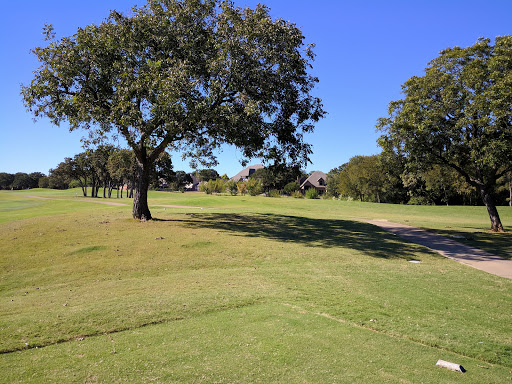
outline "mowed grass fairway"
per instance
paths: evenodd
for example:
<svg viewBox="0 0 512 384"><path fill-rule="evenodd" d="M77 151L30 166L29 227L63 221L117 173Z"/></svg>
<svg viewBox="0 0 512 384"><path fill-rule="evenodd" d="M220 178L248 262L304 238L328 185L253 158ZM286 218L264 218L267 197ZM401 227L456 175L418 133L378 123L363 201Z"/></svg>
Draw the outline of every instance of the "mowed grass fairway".
<svg viewBox="0 0 512 384"><path fill-rule="evenodd" d="M512 281L448 260L419 246L402 240L358 219L383 219L415 225L449 235L469 234L467 243L512 259L512 236L487 232L489 221L484 207L443 207L403 206L320 200L150 192L150 205L155 220L143 223L131 219L131 199L95 199L128 204L124 207L96 204L79 197L80 191L33 190L20 192L0 191L0 383L150 383L269 383L273 382L292 383L512 383ZM458 363L468 370L464 375L434 366L438 358ZM500 213L507 230L512 231L512 209L501 206ZM173 208L160 205L180 205L200 208ZM35 195L51 199L28 198L22 195Z"/></svg>

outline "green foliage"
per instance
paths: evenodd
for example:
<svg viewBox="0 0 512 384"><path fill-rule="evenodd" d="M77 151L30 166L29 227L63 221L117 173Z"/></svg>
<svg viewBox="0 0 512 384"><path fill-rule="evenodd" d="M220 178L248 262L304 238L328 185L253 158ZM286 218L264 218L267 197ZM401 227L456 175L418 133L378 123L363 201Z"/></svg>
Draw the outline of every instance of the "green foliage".
<svg viewBox="0 0 512 384"><path fill-rule="evenodd" d="M11 189L18 190L36 188L38 187L39 181L40 179L46 176L40 172L36 172L29 174L22 172L18 172L13 175L5 173L0 174L0 189Z"/></svg>
<svg viewBox="0 0 512 384"><path fill-rule="evenodd" d="M123 187L125 185L133 185L135 181L136 165L135 157L133 152L127 149L118 149L113 152L109 158L107 162L108 170L112 178L114 185Z"/></svg>
<svg viewBox="0 0 512 384"><path fill-rule="evenodd" d="M166 188L175 178L175 173L173 170L173 166L171 156L166 152L162 152L159 156L154 163L152 167L152 171L150 175L150 188L156 189L161 188Z"/></svg>
<svg viewBox="0 0 512 384"><path fill-rule="evenodd" d="M343 171L347 164L347 163L339 166L331 170L327 173L326 187L326 191L327 195L332 196L338 198L340 195L341 186L340 185L340 175L342 171Z"/></svg>
<svg viewBox="0 0 512 384"><path fill-rule="evenodd" d="M4 172L0 172L0 189L5 190L11 189L12 188L12 184L14 180L14 174L12 174Z"/></svg>
<svg viewBox="0 0 512 384"><path fill-rule="evenodd" d="M185 186L193 182L193 180L190 174L188 174L184 171L176 171L173 177L172 182L172 188L175 190L185 191Z"/></svg>
<svg viewBox="0 0 512 384"><path fill-rule="evenodd" d="M408 204L411 205L432 205L431 201L426 197L424 196L413 196L409 199Z"/></svg>
<svg viewBox="0 0 512 384"><path fill-rule="evenodd" d="M294 192L298 191L300 187L298 183L295 181L293 181L285 185L283 189L284 193L291 196Z"/></svg>
<svg viewBox="0 0 512 384"><path fill-rule="evenodd" d="M256 196L262 194L264 190L260 180L253 178L251 178L245 182L246 184L247 189L248 193L252 196Z"/></svg>
<svg viewBox="0 0 512 384"><path fill-rule="evenodd" d="M210 187L207 182L201 182L198 187L198 189L199 191L207 194L211 194L212 192L210 188Z"/></svg>
<svg viewBox="0 0 512 384"><path fill-rule="evenodd" d="M236 196L238 193L239 192L237 184L234 180L228 180L226 183L226 188L229 193L233 196Z"/></svg>
<svg viewBox="0 0 512 384"><path fill-rule="evenodd" d="M203 169L196 172L196 176L200 182L201 181L207 182L210 180L214 180L220 178L220 177L217 171L213 169Z"/></svg>
<svg viewBox="0 0 512 384"><path fill-rule="evenodd" d="M308 199L318 199L319 197L317 190L313 188L310 188L305 191L305 197Z"/></svg>
<svg viewBox="0 0 512 384"><path fill-rule="evenodd" d="M249 177L260 180L260 181L265 191L270 191L271 189L282 190L287 184L292 183L305 174L298 166L288 166L277 161L275 164L257 170Z"/></svg>
<svg viewBox="0 0 512 384"><path fill-rule="evenodd" d="M273 189L271 190L267 193L267 195L268 197L279 198L281 197L281 195L279 191L274 189Z"/></svg>
<svg viewBox="0 0 512 384"><path fill-rule="evenodd" d="M68 188L80 188L81 186L80 182L77 180L71 180L68 185ZM58 187L57 189L59 189Z"/></svg>
<svg viewBox="0 0 512 384"><path fill-rule="evenodd" d="M389 104L389 117L379 120L378 129L384 132L380 139L381 146L404 157L410 167L417 169L426 169L436 164L450 167L463 177L466 182L478 190L489 214L492 231L502 231L503 227L495 205L493 195L499 178L512 169L512 91L512 36L496 37L494 46L489 39L479 39L473 46L465 48L456 47L446 49L430 62L423 77L414 76L403 85L404 98Z"/></svg>
<svg viewBox="0 0 512 384"><path fill-rule="evenodd" d="M207 194L220 193L222 193L226 191L226 183L224 179L219 179L215 180L211 179L206 182L201 182L199 186L199 191L203 192Z"/></svg>
<svg viewBox="0 0 512 384"><path fill-rule="evenodd" d="M310 95L318 79L308 74L314 56L311 45L306 47L301 29L291 22L271 18L269 9L259 4L255 9L242 9L227 1L151 0L142 8L135 7L128 16L113 10L104 22L80 28L74 35L54 41L53 27L45 26L45 35L51 42L45 47L36 47L33 51L41 65L35 72L32 82L21 90L26 107L37 117L45 116L53 123L69 122L70 129L90 129L94 141L99 141L114 130L126 140L137 160L137 184L132 217L139 219L151 219L147 198L151 167L168 146L180 150L195 162L215 164L214 150L227 143L242 150L244 157L279 161L286 159L295 164L306 163L311 152L310 145L303 141L304 134L312 132L315 124L325 113L320 99Z"/></svg>
<svg viewBox="0 0 512 384"><path fill-rule="evenodd" d="M386 175L379 156L375 155L373 156L355 156L350 159L348 163L342 166L343 168L341 171L333 170L330 177L330 186L338 188L337 192L341 195L358 198L362 201L373 201L380 202L380 198L386 187Z"/></svg>
<svg viewBox="0 0 512 384"><path fill-rule="evenodd" d="M303 193L299 191L294 191L296 192L293 192L292 196L293 198L302 199L304 198L304 194Z"/></svg>
<svg viewBox="0 0 512 384"><path fill-rule="evenodd" d="M239 181L237 184L237 188L239 193L243 196L248 193L247 182L245 181Z"/></svg>
<svg viewBox="0 0 512 384"><path fill-rule="evenodd" d="M38 188L49 188L49 178L46 176L42 176L44 177L39 178L38 183Z"/></svg>
<svg viewBox="0 0 512 384"><path fill-rule="evenodd" d="M215 193L222 193L226 192L226 180L221 178L219 178L215 180L209 180L208 183L211 187L210 187L212 192Z"/></svg>

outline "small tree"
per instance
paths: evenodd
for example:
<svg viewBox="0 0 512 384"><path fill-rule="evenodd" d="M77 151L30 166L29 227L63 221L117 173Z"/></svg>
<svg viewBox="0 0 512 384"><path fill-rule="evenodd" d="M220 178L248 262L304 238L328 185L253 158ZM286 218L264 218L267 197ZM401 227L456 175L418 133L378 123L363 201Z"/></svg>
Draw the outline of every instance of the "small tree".
<svg viewBox="0 0 512 384"><path fill-rule="evenodd" d="M226 188L229 193L233 196L236 196L238 193L238 189L237 184L234 180L230 180L226 182Z"/></svg>
<svg viewBox="0 0 512 384"><path fill-rule="evenodd" d="M110 174L116 187L121 189L121 198L123 198L123 190L125 185L128 187L129 184L133 184L133 180L136 168L135 167L135 160L133 152L129 150L125 149L116 149L113 153L108 160L107 166ZM128 188L127 190L127 198L128 196Z"/></svg>
<svg viewBox="0 0 512 384"><path fill-rule="evenodd" d="M248 193L247 182L245 181L239 181L237 184L237 188L239 193L243 196Z"/></svg>
<svg viewBox="0 0 512 384"><path fill-rule="evenodd" d="M284 189L284 193L290 196L293 195L294 192L298 191L300 187L296 180L285 185L283 191Z"/></svg>
<svg viewBox="0 0 512 384"><path fill-rule="evenodd" d="M310 188L305 191L305 197L308 199L318 199L319 197L317 190L314 188Z"/></svg>
<svg viewBox="0 0 512 384"><path fill-rule="evenodd" d="M256 196L262 194L264 190L260 180L251 178L250 179L246 181L247 190L250 195L252 196Z"/></svg>

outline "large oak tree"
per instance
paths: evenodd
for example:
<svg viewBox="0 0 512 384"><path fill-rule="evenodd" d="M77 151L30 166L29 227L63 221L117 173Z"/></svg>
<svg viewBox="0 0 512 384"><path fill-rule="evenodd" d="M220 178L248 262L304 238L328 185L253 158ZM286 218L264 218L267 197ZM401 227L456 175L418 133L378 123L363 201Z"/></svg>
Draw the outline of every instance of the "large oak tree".
<svg viewBox="0 0 512 384"><path fill-rule="evenodd" d="M512 36L496 37L494 46L489 39L479 39L473 46L465 48L456 47L443 50L438 57L430 62L423 76L413 77L402 86L405 98L389 103L389 117L380 119L378 126L384 133L379 143L386 149L392 149L406 158L410 166L419 169L436 164L450 167L456 171L471 185L477 188L489 214L492 231L504 231L493 197L498 179L512 169Z"/></svg>
<svg viewBox="0 0 512 384"><path fill-rule="evenodd" d="M245 158L285 159L292 163L306 163L311 150L303 137L324 114L320 99L313 97L311 91L318 80L308 73L314 56L310 46L305 46L302 31L292 23L270 17L268 8L260 5L253 9L235 7L231 1L203 0L149 0L144 7L133 9L129 17L113 10L104 22L79 29L73 36L55 40L51 25L46 28L49 45L32 50L41 63L30 85L21 87L26 107L37 116L46 116L54 123L69 122L70 129L85 128L95 137L115 132L123 136L136 155L138 173L133 210L133 218L152 219L147 202L147 193L151 166L162 152L169 148L200 158L214 159L213 150L226 143L240 148Z"/></svg>

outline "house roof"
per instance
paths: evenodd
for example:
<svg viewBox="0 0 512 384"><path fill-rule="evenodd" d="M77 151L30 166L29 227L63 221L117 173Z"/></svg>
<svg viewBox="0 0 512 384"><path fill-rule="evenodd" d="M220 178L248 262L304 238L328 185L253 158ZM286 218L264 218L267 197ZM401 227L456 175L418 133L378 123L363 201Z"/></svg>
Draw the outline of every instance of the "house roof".
<svg viewBox="0 0 512 384"><path fill-rule="evenodd" d="M257 164L255 165L251 165L247 167L231 178L230 180L238 181L242 179L248 179L250 175L256 171L258 169L264 168L265 167L261 164Z"/></svg>
<svg viewBox="0 0 512 384"><path fill-rule="evenodd" d="M303 181L300 187L302 188L305 186L312 186L316 188L325 189L325 185L326 179L327 178L326 174L320 171L315 171L304 181ZM320 184L320 180L323 180L322 185Z"/></svg>

